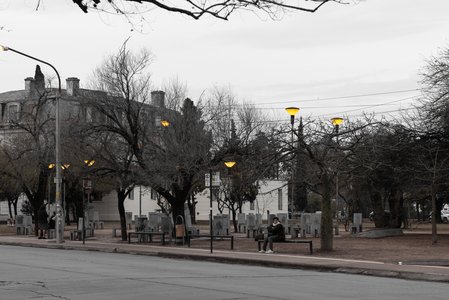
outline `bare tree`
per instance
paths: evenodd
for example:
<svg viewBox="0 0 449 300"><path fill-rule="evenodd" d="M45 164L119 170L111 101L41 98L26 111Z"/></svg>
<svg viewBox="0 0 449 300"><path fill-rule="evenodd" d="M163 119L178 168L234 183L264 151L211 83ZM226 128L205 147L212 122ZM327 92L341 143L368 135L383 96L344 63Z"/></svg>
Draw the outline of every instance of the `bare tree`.
<svg viewBox="0 0 449 300"><path fill-rule="evenodd" d="M342 3L346 1L336 0L302 0L298 1L282 0L226 0L221 1L209 0L184 0L174 1L152 0L72 0L85 13L92 9L101 10L111 10L115 13L125 15L133 13L137 13L144 10L144 5L149 8L155 8L188 16L194 19L199 19L207 15L216 18L224 20L228 20L231 15L238 11L245 10L257 12L262 12L272 18L277 19L281 18L286 12L295 11L300 11L312 13L316 12L325 4L329 2Z"/></svg>
<svg viewBox="0 0 449 300"><path fill-rule="evenodd" d="M413 166L416 161L412 135L410 130L402 124L387 122L382 122L370 127L363 131L361 142L357 144L353 152L354 154L352 162L354 171L352 175L357 177L357 182L362 185L369 194L374 212L374 220L377 227L385 227L400 228L405 216L403 212L404 194L409 188L410 184L413 180Z"/></svg>
<svg viewBox="0 0 449 300"><path fill-rule="evenodd" d="M299 150L289 150L296 151L296 154L304 156L304 163L307 164L307 170L305 182L307 189L321 196L321 231L320 235L321 243L321 250L325 251L329 251L333 250L333 221L334 211L332 207L332 198L336 191L336 187L337 171L339 176L353 171L344 166L352 156L355 146L360 143L361 129L369 125L363 123L346 121L344 129L336 133L331 125L330 121L320 120L313 122L306 119L303 130L303 138L299 140L300 146ZM285 147L280 150L288 153L288 148ZM340 143L335 143L338 136Z"/></svg>
<svg viewBox="0 0 449 300"><path fill-rule="evenodd" d="M2 142L1 149L3 153L6 164L1 170L2 174L16 181L20 184L22 190L26 195L31 206L33 216L37 218L37 211L44 201L46 195L48 176L48 164L52 161L54 145L53 140L54 120L51 116L51 101L49 97L49 92L44 89L43 76L39 67L37 65L35 79L40 81L39 89L33 90L34 98L24 103L22 112L11 118L10 123L11 127L7 140ZM35 235L39 232L36 226Z"/></svg>
<svg viewBox="0 0 449 300"><path fill-rule="evenodd" d="M128 196L134 189L137 184L143 184L143 176L140 168L134 158L134 154L129 144L120 137L108 132L94 132L97 142L90 144L94 151L96 160L94 169L92 171L96 176L99 181L108 181L108 186L113 188L116 192L117 198L117 208L120 216L121 232L121 240L127 241L127 227L124 203Z"/></svg>
<svg viewBox="0 0 449 300"><path fill-rule="evenodd" d="M423 95L420 106L415 115L409 116L408 122L416 136L415 140L417 155L416 173L419 181L427 186L426 190L430 193L432 212L432 242L434 245L437 241L437 231L436 222L441 219L439 212L441 208L442 204L441 198L445 201L449 202L446 190L448 187L446 180L448 174L447 161L449 158L449 110L448 106L449 100L449 48L445 47L437 55L428 59L422 73ZM439 194L444 197L436 197Z"/></svg>
<svg viewBox="0 0 449 300"><path fill-rule="evenodd" d="M236 214L241 211L243 203L254 201L258 192L258 181L276 177L277 173L275 170L277 149L272 146L272 141L275 140L273 128L264 115L252 105L247 103L240 104L230 88L220 87L214 87L203 94L204 108L206 113L204 118L208 129L212 134L213 142L212 152L215 157L222 157L226 159L235 161L237 165L226 171L223 165L219 167L221 173L228 174L225 179L218 205L230 209L235 230L237 230L237 223Z"/></svg>
<svg viewBox="0 0 449 300"><path fill-rule="evenodd" d="M92 124L91 129L100 132L108 133L129 146L133 160L145 174L145 184L152 187L156 191L170 204L174 220L179 215L184 216L184 204L202 180L206 168L209 164L210 135L205 130L201 115L201 110L194 106L190 99L185 99L180 107L177 102L183 93L183 88L173 89L171 105L175 108L179 107L179 111L170 110L160 105L156 106L149 102L150 96L150 77L147 70L151 61L151 57L147 51L143 51L136 55L128 51L125 43L116 55L112 55L96 72L97 88L107 92L107 97L98 97L90 103L102 115L103 121L96 124ZM162 118L169 122L169 127L164 127L158 122Z"/></svg>
<svg viewBox="0 0 449 300"><path fill-rule="evenodd" d="M150 111L149 104L151 82L148 68L153 56L145 48L136 54L127 50L126 41L116 54L110 56L94 71L92 87L104 93L94 93L88 97L82 108L90 113L90 121L83 125L84 142L97 161L93 171L100 178L105 178L116 183L108 186L116 190L117 196L117 206L120 218L122 239L126 241L127 233L126 218L124 206L124 202L129 194L134 188L136 184L143 184L140 173L141 169L140 165L146 166L144 157L145 147L149 143L155 143L155 136L147 131L154 131L154 125L150 122L156 111Z"/></svg>
<svg viewBox="0 0 449 300"><path fill-rule="evenodd" d="M160 145L154 144L148 146L146 152L146 160L140 164L148 175L150 175L151 186L170 203L174 220L175 222L177 216L184 216L184 205L190 197L204 181L204 175L214 163L211 160L210 152L211 144L211 136L205 129L205 125L201 118L201 112L193 103L190 99L185 99L180 111L170 113L170 125L162 131L161 140Z"/></svg>
<svg viewBox="0 0 449 300"><path fill-rule="evenodd" d="M0 167L3 171L0 174L0 201L7 201L8 205L9 215L11 219L14 219L17 214L17 206L19 197L22 192L22 189L19 181L17 181L13 175L11 168L8 165L8 160L4 153L0 151Z"/></svg>

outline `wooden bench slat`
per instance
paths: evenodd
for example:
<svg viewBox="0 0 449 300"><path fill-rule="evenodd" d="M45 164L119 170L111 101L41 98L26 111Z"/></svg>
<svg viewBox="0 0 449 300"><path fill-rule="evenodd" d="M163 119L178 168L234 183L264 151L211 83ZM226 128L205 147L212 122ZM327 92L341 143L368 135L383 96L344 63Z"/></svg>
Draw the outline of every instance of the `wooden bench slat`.
<svg viewBox="0 0 449 300"><path fill-rule="evenodd" d="M155 236L161 236L161 244L164 245L165 245L165 233L161 232L128 232L128 243L131 243L131 237L134 236L139 238L139 242L141 238L147 236L149 237L149 242L152 242L152 237Z"/></svg>
<svg viewBox="0 0 449 300"><path fill-rule="evenodd" d="M278 243L278 244L287 243L302 243L309 244L309 248L310 254L313 254L313 241L311 240L286 240L284 241L273 241L273 244ZM265 241L261 240L258 240L258 249L260 252L261 248L261 244Z"/></svg>

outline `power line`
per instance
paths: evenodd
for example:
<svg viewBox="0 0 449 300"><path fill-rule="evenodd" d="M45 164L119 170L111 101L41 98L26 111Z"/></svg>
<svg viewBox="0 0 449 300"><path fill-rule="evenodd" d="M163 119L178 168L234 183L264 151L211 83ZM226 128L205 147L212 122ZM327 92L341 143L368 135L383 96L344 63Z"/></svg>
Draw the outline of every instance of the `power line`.
<svg viewBox="0 0 449 300"><path fill-rule="evenodd" d="M257 104L250 103L242 104L222 105L225 107L237 107L248 106L257 108L262 109L285 109L283 108L271 108L257 107L261 105L279 104L288 103L309 102L330 101L328 100L346 99L364 97L395 94L415 91L419 91L419 89L409 89L407 90L401 90L385 92L372 93L368 94L363 94L343 96L331 97L316 99L297 100L293 101L289 101L267 102L257 102ZM321 107L300 107L303 108L323 108ZM208 106L211 107L217 107L219 106L213 105ZM417 95L411 97L418 97Z"/></svg>
<svg viewBox="0 0 449 300"><path fill-rule="evenodd" d="M386 102L377 104L341 105L337 107L348 107L346 108L356 107L355 109L342 111L335 113L324 114L311 117L312 119L316 119L323 118L328 116L343 115L347 114L351 112L357 111L369 108L380 107L391 105L395 103L411 99L419 98L419 95L415 95L407 97ZM333 97L319 99L315 99L296 101L295 102L323 101L331 100L373 96L395 94L415 91L419 91L419 89L410 89L408 90L401 90L375 93L354 95L347 96ZM259 110L282 110L286 108L282 107L273 107L269 108L265 107L260 107L250 104L235 104L231 105L228 105L228 107L237 107L247 105L250 107L253 107ZM411 110L415 107L411 107L409 108L401 108L392 110L377 112L372 113L379 114L392 113L397 112ZM289 120L284 119L280 120L267 120L255 122L256 123L287 123ZM300 109L325 109L336 108L334 107L324 107L304 106ZM278 104L283 103L289 103L293 101L289 101L287 102L259 103L256 105ZM363 114L356 115L351 115L354 117L359 116L363 116ZM406 104L410 105L413 103L408 103ZM232 112L233 116L236 112ZM235 122L240 123L239 120Z"/></svg>
<svg viewBox="0 0 449 300"><path fill-rule="evenodd" d="M370 106L367 107L369 108L383 106L398 102L406 100L415 98L415 96L411 96L413 97L407 97L405 98L392 101L379 104L374 104ZM334 115L343 114L350 112L357 111L362 109L364 108L361 108L357 109L350 110L334 113L333 113ZM322 116L326 116L331 114L326 114Z"/></svg>
<svg viewBox="0 0 449 300"><path fill-rule="evenodd" d="M415 91L420 91L420 89L415 88L417 89L399 90L386 92L382 92L365 94L352 95L344 96L330 97L313 99L297 100L292 101L270 102L265 102L257 103L260 105L279 104L284 103L305 102L313 102L324 101L342 99L356 98L363 97L375 96L402 93L410 92Z"/></svg>
<svg viewBox="0 0 449 300"><path fill-rule="evenodd" d="M417 108L413 107L410 107L408 108L402 108L394 110L383 111L375 112L372 113L377 114L383 114L399 112L408 111L415 109ZM290 119L279 119L275 120L266 120L251 122L252 123L290 123ZM310 117L312 119L319 119L323 118L327 116L333 116L337 114L323 114L325 115L321 115ZM358 117L363 116L365 115L361 113L356 115L351 115L351 117ZM235 123L243 123L240 121L235 121Z"/></svg>
<svg viewBox="0 0 449 300"><path fill-rule="evenodd" d="M344 105L339 105L338 108L343 107L349 107L347 108L354 107L361 107L360 110L364 107L368 107L383 106L390 105L393 103L415 98L418 96L411 96L409 97L403 98L383 103L377 104L364 104ZM314 106L301 106L300 108L301 110L306 109L317 109L330 108L332 107ZM256 107L256 109L265 110L283 110L286 108L282 107L278 107L262 108Z"/></svg>
<svg viewBox="0 0 449 300"><path fill-rule="evenodd" d="M395 103L407 100L416 98L418 96L412 96L408 97L377 104L368 104L340 106L337 107L358 107L356 108L351 110L347 110L343 111L324 114L316 116L317 117L323 117L335 115L344 115L350 112L358 111L364 109L378 107L382 107L394 104ZM302 111L304 109L325 109L336 108L334 107L301 107ZM256 109L261 110L282 110L286 108L280 108L276 107L272 108L257 108L256 106ZM237 112L232 112L233 115L237 114ZM408 103L406 104L410 105L413 103Z"/></svg>

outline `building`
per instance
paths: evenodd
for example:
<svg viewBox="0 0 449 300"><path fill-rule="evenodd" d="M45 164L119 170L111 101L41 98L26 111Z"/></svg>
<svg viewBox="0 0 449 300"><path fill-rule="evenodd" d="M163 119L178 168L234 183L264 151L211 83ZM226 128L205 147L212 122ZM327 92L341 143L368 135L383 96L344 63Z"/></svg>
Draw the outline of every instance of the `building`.
<svg viewBox="0 0 449 300"><path fill-rule="evenodd" d="M261 214L265 221L268 210L270 214L287 213L288 209L288 199L287 195L288 191L287 185L287 181L275 180L267 180L259 183L259 192L255 201L251 203L245 203L242 208L242 212L248 214L248 213ZM148 216L148 212L157 212L162 210L157 203L158 194L150 188L136 186L125 201L124 205L127 212L131 212L133 216L140 215ZM119 221L119 216L117 208L117 197L115 191L103 195L102 199L92 203L91 209L99 212L100 219L104 221ZM207 188L195 195L196 207L196 221L208 221L210 210L210 190ZM213 200L213 215L219 214L217 202ZM232 215L226 210L221 213Z"/></svg>
<svg viewBox="0 0 449 300"><path fill-rule="evenodd" d="M26 122L25 116L31 114L34 108L39 103L43 106L38 117L45 119L54 118L55 114L55 110L54 99L56 94L57 88L47 88L45 84L45 78L37 64L34 77L27 77L24 81L24 90L11 91L0 93L0 137L3 141L11 132L17 132L17 126L13 125L22 122ZM101 117L89 103L98 99L105 99L109 96L105 92L101 91L80 88L80 80L75 77L68 77L65 82L65 89L61 89L60 100L60 112L61 126L67 125L66 123L75 119L82 122L89 122L102 121L107 122L107 120L101 120ZM165 107L165 93L162 91L153 91L151 94L151 103L144 104L146 117L155 126L160 126L160 122L164 114L167 110Z"/></svg>
<svg viewBox="0 0 449 300"><path fill-rule="evenodd" d="M46 80L38 65L36 67L34 77L27 77L24 81L24 86L23 90L0 92L0 143L6 145L15 137L25 132L22 126L31 123L30 118L35 116L38 124L45 124L46 128L38 138L39 143L45 144L46 153L44 158L39 161L49 165L54 165L54 131L56 126L55 121L55 97L58 89L46 86ZM65 80L65 87L61 91L59 100L60 119L62 145L60 156L61 164L83 165L83 161L75 162L66 149L70 150L75 149L73 145L68 144L64 145L64 131L67 136L67 128L79 130L77 126L87 123L107 123L111 121L97 111L93 103L108 103L112 109L116 108L112 103L119 98L108 95L102 91L81 88L79 79L75 77L70 77ZM152 91L150 103L139 103L140 107L141 119L145 121L145 126L152 127L160 127L164 114L171 112L165 108L165 93L161 91ZM50 183L45 194L51 202L53 192L49 193ZM45 176L49 178L52 174L48 172ZM118 116L125 118L121 111ZM76 149L84 149L78 144ZM50 178L49 182L53 182Z"/></svg>

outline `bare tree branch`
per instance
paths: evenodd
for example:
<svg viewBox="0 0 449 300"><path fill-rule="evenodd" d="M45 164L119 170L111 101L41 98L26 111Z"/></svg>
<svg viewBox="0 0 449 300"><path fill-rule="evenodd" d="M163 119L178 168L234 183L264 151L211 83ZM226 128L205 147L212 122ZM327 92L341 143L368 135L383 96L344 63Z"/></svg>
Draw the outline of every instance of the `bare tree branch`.
<svg viewBox="0 0 449 300"><path fill-rule="evenodd" d="M99 9L101 4L103 9L108 7L112 8L117 14L127 15L126 6L137 5L141 6L146 5L150 5L166 11L183 14L197 20L201 18L205 15L209 15L215 18L226 20L235 12L239 10L247 10L256 12L260 11L268 15L274 19L278 19L284 13L290 11L300 11L314 13L320 9L325 4L329 2L333 2L342 4L347 3L341 0L250 0L179 0L175 1L155 0L72 0L85 13L92 9Z"/></svg>

